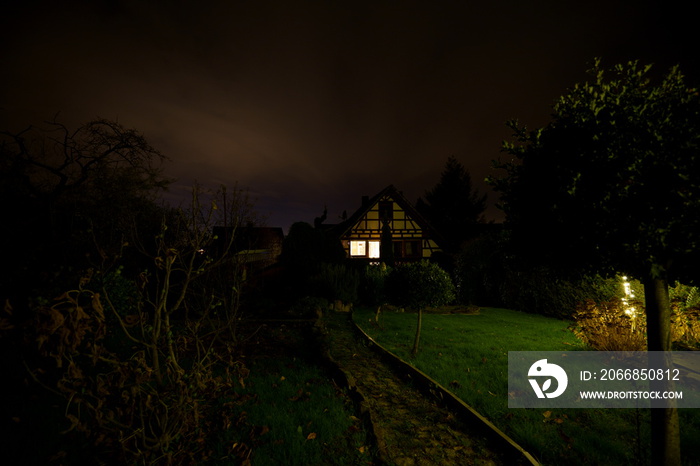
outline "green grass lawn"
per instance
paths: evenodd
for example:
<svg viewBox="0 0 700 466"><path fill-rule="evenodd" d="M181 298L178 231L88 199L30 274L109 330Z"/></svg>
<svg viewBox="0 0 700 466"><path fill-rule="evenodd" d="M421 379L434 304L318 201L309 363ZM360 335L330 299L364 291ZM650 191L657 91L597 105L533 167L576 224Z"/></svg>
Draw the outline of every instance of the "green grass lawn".
<svg viewBox="0 0 700 466"><path fill-rule="evenodd" d="M363 426L359 419L353 415L354 410L346 392L333 384L321 369L302 358L279 356L280 357L259 359L250 364L251 374L245 381L246 388L239 391L238 396L248 400L239 406L246 423L241 427L227 432L214 443L221 445L232 442L245 443L245 457L249 453L252 466L277 465L353 465L371 463L374 452ZM240 464L233 460L230 464Z"/></svg>
<svg viewBox="0 0 700 466"><path fill-rule="evenodd" d="M354 319L366 332L386 348L428 374L474 408L545 464L647 464L650 452L649 410L621 409L509 409L507 405L507 387L508 351L573 351L585 349L568 328L569 322L505 309L484 308L476 315L424 313L420 352L416 358L410 358L416 323L416 313L387 312L380 316L381 329L370 322L374 319L374 311L362 309L355 310ZM696 445L700 434L700 414L698 410L680 409L683 459L686 464L700 464L700 448Z"/></svg>

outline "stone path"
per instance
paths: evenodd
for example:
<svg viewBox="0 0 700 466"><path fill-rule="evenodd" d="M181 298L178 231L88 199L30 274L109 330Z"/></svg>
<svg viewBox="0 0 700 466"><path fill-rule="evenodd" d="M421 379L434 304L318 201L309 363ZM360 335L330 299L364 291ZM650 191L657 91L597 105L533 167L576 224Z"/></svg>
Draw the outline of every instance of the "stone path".
<svg viewBox="0 0 700 466"><path fill-rule="evenodd" d="M485 465L505 464L504 460L479 433L472 430L449 411L431 401L396 375L365 342L357 335L347 314L332 313L323 319L325 338L331 357L344 373L349 383L362 398L361 409L369 414L374 430L381 459L386 463L398 466L447 464L466 465L474 464Z"/></svg>

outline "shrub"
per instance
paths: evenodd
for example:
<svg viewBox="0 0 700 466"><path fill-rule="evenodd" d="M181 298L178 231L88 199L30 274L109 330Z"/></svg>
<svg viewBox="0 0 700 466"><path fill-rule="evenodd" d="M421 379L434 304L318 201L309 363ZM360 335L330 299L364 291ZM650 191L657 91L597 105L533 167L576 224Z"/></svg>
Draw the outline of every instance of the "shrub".
<svg viewBox="0 0 700 466"><path fill-rule="evenodd" d="M421 310L427 307L435 307L449 303L455 299L455 288L448 274L437 265L426 261L421 261L407 264L396 267L387 278L387 289L390 300L393 304L417 310Z"/></svg>
<svg viewBox="0 0 700 466"><path fill-rule="evenodd" d="M678 282L675 286L669 287L669 298L671 302L677 305L680 309L691 308L696 308L700 307L700 291L697 287L685 285Z"/></svg>
<svg viewBox="0 0 700 466"><path fill-rule="evenodd" d="M518 260L516 255L509 248L506 233L485 236L472 240L463 247L456 259L455 278L459 300L464 304L476 304L482 306L497 306L562 318L570 318L579 303L589 299L599 302L608 301L614 297L619 296L621 291L618 278L605 278L598 276L586 276L575 278L566 278L545 267L535 267Z"/></svg>
<svg viewBox="0 0 700 466"><path fill-rule="evenodd" d="M602 351L643 351L647 349L646 330L646 317L642 301L631 301L634 310L629 312L630 308L625 306L622 300L616 298L607 302L598 303L588 300L580 304L573 316L576 322L572 327L576 335L586 344L594 349ZM673 301L672 306L671 327L671 338L674 345L689 348L698 348L700 341L700 308L683 308Z"/></svg>
<svg viewBox="0 0 700 466"><path fill-rule="evenodd" d="M521 270L510 274L512 284L504 296L504 307L561 318L570 318L580 304L588 300L600 303L607 302L616 297L621 297L619 278L605 278L598 276L585 276L578 279L568 279L561 278L551 271L546 269L532 269L530 270Z"/></svg>
<svg viewBox="0 0 700 466"><path fill-rule="evenodd" d="M76 457L80 462L134 464L201 464L210 458L206 437L212 429L226 429L240 417L231 410L214 410L213 402L243 384L247 370L238 357L234 332L241 291L239 284L226 274L223 280L213 271L228 270L234 276L240 276L229 268L238 263L225 257L202 257L200 252L211 240L210 229L216 209L205 209L196 196L201 192L196 187L190 212L180 209L162 220L161 232L155 237L155 250L149 253L153 265L128 278L105 256L102 270L96 274L91 268L79 281L77 287L64 293L53 302L38 299L31 309L34 320L27 325L18 325L4 316L0 320L0 331L9 330L14 341L23 341L22 351L27 354L25 366L32 380L58 397L68 425L65 431L70 446L84 446ZM8 300L3 313L12 318L11 306ZM227 445L228 454L236 447Z"/></svg>
<svg viewBox="0 0 700 466"><path fill-rule="evenodd" d="M422 310L427 307L435 307L449 303L455 299L455 288L448 274L436 264L425 261L406 264L395 268L388 277L387 287L390 298L395 304L416 310L418 317L415 338L412 351L413 356L417 355L419 345L422 323Z"/></svg>
<svg viewBox="0 0 700 466"><path fill-rule="evenodd" d="M671 302L672 316L671 336L673 341L678 344L685 347L696 349L700 347L700 290L696 287L678 283L669 288L669 297Z"/></svg>
<svg viewBox="0 0 700 466"><path fill-rule="evenodd" d="M35 311L35 321L30 334L38 341L37 366L29 371L32 378L67 400L64 412L69 425L64 432L91 450L84 459L101 463L111 460L121 463L164 464L201 462L208 454L204 448L206 437L205 425L214 419L211 402L232 391L248 370L231 353L217 349L217 355L208 354L227 369L215 374L214 365L203 357L194 358L188 370L183 370L176 360L166 359L159 375L146 346L122 333L119 351L114 346L119 340L114 336L109 342L105 335L114 331L115 320L105 317L117 310L104 308L100 294L87 289L91 276L85 276L77 289L71 290L58 297L54 305L40 305ZM213 340L183 331L178 339L176 353L192 353L192 346L212 347ZM118 319L132 335L145 335L149 323L147 315L128 315ZM238 416L232 410L220 411L215 414L224 424L237 422ZM165 345L160 345L159 351L165 351Z"/></svg>
<svg viewBox="0 0 700 466"><path fill-rule="evenodd" d="M676 344L687 348L696 349L700 349L700 308L696 307L685 308L672 303L671 306L672 310L671 323L671 335L672 341Z"/></svg>
<svg viewBox="0 0 700 466"><path fill-rule="evenodd" d="M384 304L388 301L388 296L386 286L387 277L391 274L392 269L383 263L379 265L367 265L361 280L361 297L363 302L370 306L380 306Z"/></svg>
<svg viewBox="0 0 700 466"><path fill-rule="evenodd" d="M594 349L601 351L646 351L646 319L643 311L631 316L626 314L622 301L617 298L606 302L597 303L590 299L578 305L573 316L576 322L572 329L577 336L587 345Z"/></svg>

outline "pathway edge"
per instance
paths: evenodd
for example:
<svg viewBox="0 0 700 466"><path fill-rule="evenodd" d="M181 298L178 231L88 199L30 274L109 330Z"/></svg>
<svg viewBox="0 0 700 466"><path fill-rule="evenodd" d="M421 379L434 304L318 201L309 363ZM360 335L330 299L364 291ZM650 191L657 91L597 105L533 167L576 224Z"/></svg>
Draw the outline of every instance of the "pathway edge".
<svg viewBox="0 0 700 466"><path fill-rule="evenodd" d="M423 372L386 349L370 336L351 318L352 323L357 332L370 342L375 351L391 363L406 371L408 376L418 382L419 389L428 395L435 396L445 403L466 421L470 423L476 422L485 426L490 438L504 446L511 456L517 457L534 466L540 466L539 462L528 452L486 418L479 413L449 390Z"/></svg>

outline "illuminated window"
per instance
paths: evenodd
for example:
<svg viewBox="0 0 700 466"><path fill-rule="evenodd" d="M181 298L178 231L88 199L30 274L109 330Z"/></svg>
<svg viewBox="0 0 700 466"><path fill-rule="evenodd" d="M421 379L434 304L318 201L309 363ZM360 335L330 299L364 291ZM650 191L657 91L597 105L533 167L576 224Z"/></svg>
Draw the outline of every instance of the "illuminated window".
<svg viewBox="0 0 700 466"><path fill-rule="evenodd" d="M369 258L380 258L380 241L369 241Z"/></svg>
<svg viewBox="0 0 700 466"><path fill-rule="evenodd" d="M366 241L350 241L350 256L357 256L366 257Z"/></svg>

